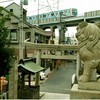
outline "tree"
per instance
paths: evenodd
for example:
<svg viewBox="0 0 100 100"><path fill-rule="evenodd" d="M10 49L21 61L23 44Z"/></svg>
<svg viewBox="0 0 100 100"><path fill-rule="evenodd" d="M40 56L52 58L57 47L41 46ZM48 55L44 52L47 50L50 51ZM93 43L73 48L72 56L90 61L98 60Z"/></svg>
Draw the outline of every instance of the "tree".
<svg viewBox="0 0 100 100"><path fill-rule="evenodd" d="M14 56L14 49L10 48L10 38L8 39L9 34L9 30L8 30L6 26L5 28L5 24L7 17L8 16L3 17L5 16L1 17L0 15L0 76L2 76L3 74L3 76L9 73L9 71L12 66L11 65L12 60L13 62Z"/></svg>

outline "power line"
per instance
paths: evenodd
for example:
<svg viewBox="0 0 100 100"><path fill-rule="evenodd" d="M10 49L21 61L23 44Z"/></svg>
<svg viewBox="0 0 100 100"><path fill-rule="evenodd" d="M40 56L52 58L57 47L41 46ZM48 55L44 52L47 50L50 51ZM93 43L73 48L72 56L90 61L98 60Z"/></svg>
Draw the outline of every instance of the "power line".
<svg viewBox="0 0 100 100"><path fill-rule="evenodd" d="M48 0L47 1L47 2L52 12L53 12L54 14L54 12L51 7ZM54 15L55 17L56 19L57 17L55 15L55 14Z"/></svg>
<svg viewBox="0 0 100 100"><path fill-rule="evenodd" d="M6 1L1 1L0 3L8 2L13 1L15 0L4 0Z"/></svg>
<svg viewBox="0 0 100 100"><path fill-rule="evenodd" d="M48 6L44 7L39 8L39 9L39 12L44 9L48 7ZM53 4L57 4L59 2L60 3L64 1L65 0L60 0L56 2ZM38 10L32 10L34 11L30 11L30 13L35 12L37 12ZM30 1L31 1L32 0L30 0Z"/></svg>

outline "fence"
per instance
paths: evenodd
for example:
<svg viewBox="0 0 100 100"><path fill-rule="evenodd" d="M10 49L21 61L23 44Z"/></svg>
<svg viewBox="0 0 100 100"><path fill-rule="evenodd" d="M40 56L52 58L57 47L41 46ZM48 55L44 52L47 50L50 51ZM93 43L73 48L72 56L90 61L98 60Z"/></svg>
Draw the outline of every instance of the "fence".
<svg viewBox="0 0 100 100"><path fill-rule="evenodd" d="M4 93L1 93L0 95L0 99L8 99L8 91Z"/></svg>

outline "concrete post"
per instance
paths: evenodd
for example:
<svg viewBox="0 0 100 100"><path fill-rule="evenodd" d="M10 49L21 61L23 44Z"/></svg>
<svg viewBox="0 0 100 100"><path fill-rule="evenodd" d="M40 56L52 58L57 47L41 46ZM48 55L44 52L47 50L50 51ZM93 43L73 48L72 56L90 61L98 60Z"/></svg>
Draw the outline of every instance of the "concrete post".
<svg viewBox="0 0 100 100"><path fill-rule="evenodd" d="M17 99L17 89L18 83L17 85L18 79L18 62L16 61L13 65L13 66L10 71L9 76L9 91L8 95L9 93L8 98L11 99Z"/></svg>
<svg viewBox="0 0 100 100"><path fill-rule="evenodd" d="M19 59L23 59L23 0L20 0L20 32L19 37L20 35L19 44Z"/></svg>
<svg viewBox="0 0 100 100"><path fill-rule="evenodd" d="M40 66L41 62L41 51L39 50L37 50L37 53L36 64ZM40 72L36 73L35 82L35 86L39 86L40 77L39 73Z"/></svg>

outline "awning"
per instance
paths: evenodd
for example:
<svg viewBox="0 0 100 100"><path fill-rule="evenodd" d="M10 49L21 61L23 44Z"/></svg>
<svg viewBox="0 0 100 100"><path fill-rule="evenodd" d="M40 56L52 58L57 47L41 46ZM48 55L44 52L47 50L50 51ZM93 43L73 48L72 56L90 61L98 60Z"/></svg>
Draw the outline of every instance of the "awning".
<svg viewBox="0 0 100 100"><path fill-rule="evenodd" d="M26 61L28 62L24 62L24 64L19 64L18 67L20 70L21 71L29 72L34 73L36 73L43 70L44 68L38 65L32 61Z"/></svg>

